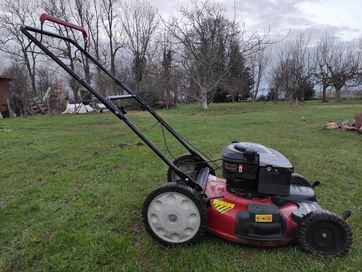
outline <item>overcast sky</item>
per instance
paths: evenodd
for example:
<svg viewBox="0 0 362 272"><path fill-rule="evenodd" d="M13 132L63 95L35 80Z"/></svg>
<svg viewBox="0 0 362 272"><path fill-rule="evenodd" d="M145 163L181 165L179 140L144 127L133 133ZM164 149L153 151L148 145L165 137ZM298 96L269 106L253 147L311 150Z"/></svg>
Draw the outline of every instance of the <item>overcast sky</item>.
<svg viewBox="0 0 362 272"><path fill-rule="evenodd" d="M327 32L332 35L335 35L345 40L351 40L361 37L362 31L362 0L234 0L214 0L213 2L221 3L225 6L227 14L232 14L234 5L235 4L238 20L245 23L248 30L267 31L269 27L272 33L277 35L281 35L291 29L306 29L311 30L315 38ZM157 7L161 15L166 16L177 16L178 13L177 8L190 4L190 0L152 0L151 3Z"/></svg>

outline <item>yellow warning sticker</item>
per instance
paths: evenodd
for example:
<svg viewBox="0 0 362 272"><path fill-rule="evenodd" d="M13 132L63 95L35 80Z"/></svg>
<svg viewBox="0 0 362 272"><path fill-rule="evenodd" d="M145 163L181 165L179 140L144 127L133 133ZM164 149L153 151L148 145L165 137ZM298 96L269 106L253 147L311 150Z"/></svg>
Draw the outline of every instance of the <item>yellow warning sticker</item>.
<svg viewBox="0 0 362 272"><path fill-rule="evenodd" d="M235 207L235 204L224 201L218 199L214 199L213 202L213 204L217 211L223 214L229 211Z"/></svg>
<svg viewBox="0 0 362 272"><path fill-rule="evenodd" d="M255 217L255 222L266 222L268 223L273 221L273 217L272 214L256 214Z"/></svg>

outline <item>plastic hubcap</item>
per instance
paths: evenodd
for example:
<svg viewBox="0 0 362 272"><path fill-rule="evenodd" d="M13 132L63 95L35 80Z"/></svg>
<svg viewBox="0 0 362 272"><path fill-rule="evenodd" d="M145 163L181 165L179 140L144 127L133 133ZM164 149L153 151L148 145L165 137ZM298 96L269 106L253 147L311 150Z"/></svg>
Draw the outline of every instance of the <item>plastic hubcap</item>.
<svg viewBox="0 0 362 272"><path fill-rule="evenodd" d="M180 243L185 242L193 238L197 233L200 227L200 222L201 222L199 210L195 204L190 198L183 194L175 192L166 192L155 197L151 202L148 208L147 214L147 218L151 229L158 237L168 242L175 243Z"/></svg>

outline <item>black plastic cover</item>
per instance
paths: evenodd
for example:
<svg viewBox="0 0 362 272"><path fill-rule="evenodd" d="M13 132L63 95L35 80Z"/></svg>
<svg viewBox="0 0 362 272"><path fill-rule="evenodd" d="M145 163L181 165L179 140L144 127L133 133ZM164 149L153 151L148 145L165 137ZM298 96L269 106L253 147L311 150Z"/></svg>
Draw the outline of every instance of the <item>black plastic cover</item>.
<svg viewBox="0 0 362 272"><path fill-rule="evenodd" d="M270 204L248 204L248 211L241 211L237 213L236 220L236 236L242 239L264 241L279 240L283 240L284 238L285 223L284 218L278 210L277 206ZM272 215L272 222L257 222L256 217L258 215Z"/></svg>
<svg viewBox="0 0 362 272"><path fill-rule="evenodd" d="M222 160L230 162L247 162L253 164L253 163L257 163L258 165L259 160L259 156L257 152L255 150L245 149L236 143L227 146L223 149L222 154Z"/></svg>
<svg viewBox="0 0 362 272"><path fill-rule="evenodd" d="M319 205L317 202L311 201L304 201L306 202L302 202L298 203L299 207L299 208L292 213L292 218L296 223L300 223L306 215L312 212L314 212L323 211L323 210Z"/></svg>
<svg viewBox="0 0 362 272"><path fill-rule="evenodd" d="M259 170L258 193L264 194L275 195L285 196L289 195L290 191L290 184L292 172L292 169L288 168L283 168L268 166L264 167L260 167Z"/></svg>
<svg viewBox="0 0 362 272"><path fill-rule="evenodd" d="M295 202L304 201L316 201L315 191L314 191L312 187L303 186L297 185L293 185L293 183L290 187L290 191L288 196L282 198L284 199Z"/></svg>
<svg viewBox="0 0 362 272"><path fill-rule="evenodd" d="M222 168L223 175L227 181L227 188L238 193L253 193L269 195L284 196L289 195L291 176L293 172L293 167L285 156L277 151L259 144L248 142L239 142L237 143L232 143L224 148L221 156L223 161Z"/></svg>
<svg viewBox="0 0 362 272"><path fill-rule="evenodd" d="M222 161L223 159L222 170L223 175L227 180L228 188L233 189L241 189L256 192L257 188L257 182L259 162L259 157L258 153L252 150L248 150L236 144L229 145L225 147L222 153Z"/></svg>

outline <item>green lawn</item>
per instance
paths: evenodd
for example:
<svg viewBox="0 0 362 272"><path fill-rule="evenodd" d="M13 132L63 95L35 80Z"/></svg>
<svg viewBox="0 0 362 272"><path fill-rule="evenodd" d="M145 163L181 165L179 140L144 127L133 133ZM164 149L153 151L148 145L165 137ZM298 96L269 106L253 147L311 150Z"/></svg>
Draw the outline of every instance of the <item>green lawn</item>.
<svg viewBox="0 0 362 272"><path fill-rule="evenodd" d="M362 111L362 101L340 105L312 102L302 105L261 103L213 104L208 111L201 110L198 105L186 105L173 109L160 111L161 115L188 140L214 158L219 158L222 148L233 140L253 141L278 149L289 158L297 170L312 181L320 180L322 184L315 190L323 207L341 214L347 208L352 210L353 214L349 221L354 234L353 248L346 257L331 259L314 257L302 251L295 245L281 248L267 249L238 245L207 235L196 245L167 248L153 241L144 230L140 212L143 201L150 191L166 181L167 166L144 145L136 144L140 141L126 126L110 114L42 116L0 120L0 271L178 271L358 271L362 270L362 193L361 189L362 171L362 135L345 132L329 131L323 128L328 120L352 119L355 111ZM129 116L159 145L163 144L160 130L144 112L130 112ZM182 154L184 150L169 139L174 155ZM121 149L120 144L130 144Z"/></svg>

